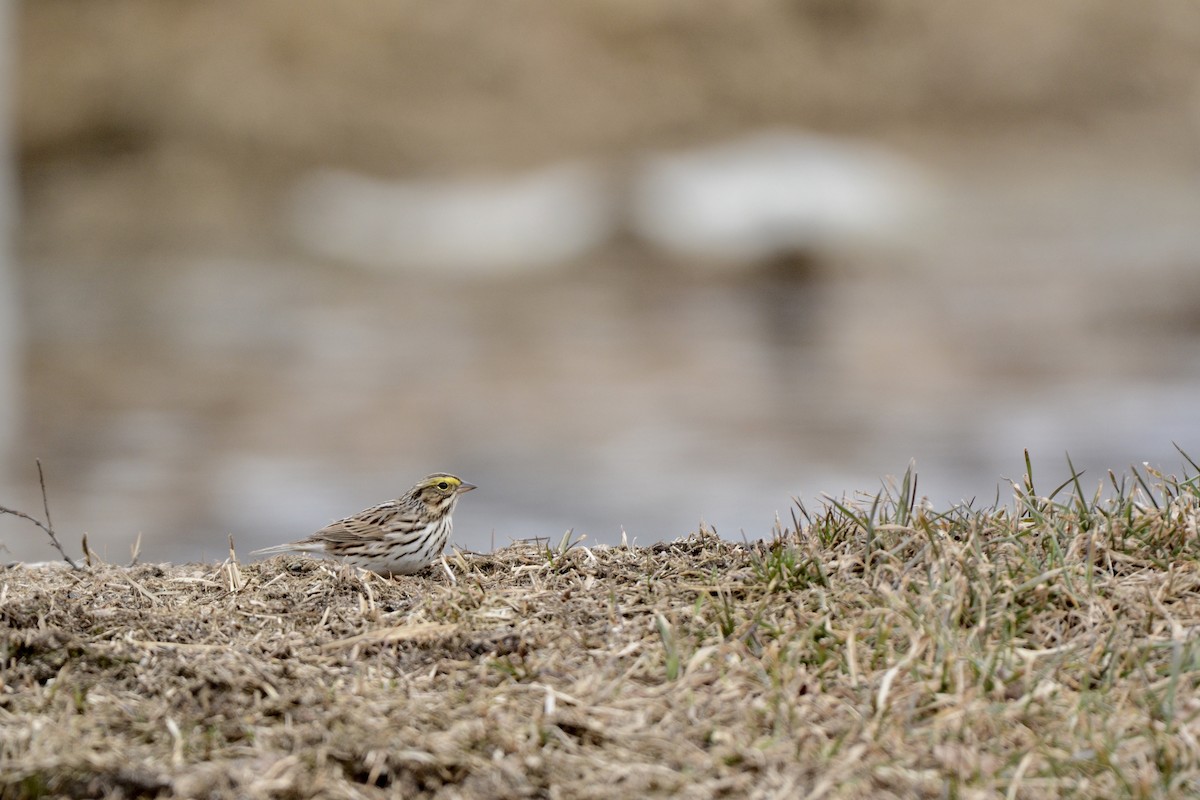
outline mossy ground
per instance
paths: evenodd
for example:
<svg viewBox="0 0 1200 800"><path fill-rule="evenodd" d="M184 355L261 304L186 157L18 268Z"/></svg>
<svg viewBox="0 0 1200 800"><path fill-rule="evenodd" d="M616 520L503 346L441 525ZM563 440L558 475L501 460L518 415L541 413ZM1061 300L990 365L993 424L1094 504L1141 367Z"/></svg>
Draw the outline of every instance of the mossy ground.
<svg viewBox="0 0 1200 800"><path fill-rule="evenodd" d="M884 495L832 502L814 514L804 510L770 542L735 543L706 532L645 548L520 543L483 557L455 554L423 575L387 580L300 556L252 564L11 567L0 575L0 796L323 797L445 796L464 797L1186 797L1200 794L1200 703L1194 691L1200 662L1200 500L1194 480L1136 475L1113 484L1106 498L1083 498L1078 482L1043 497L1026 481L1009 507L936 511L916 498L911 475Z"/></svg>

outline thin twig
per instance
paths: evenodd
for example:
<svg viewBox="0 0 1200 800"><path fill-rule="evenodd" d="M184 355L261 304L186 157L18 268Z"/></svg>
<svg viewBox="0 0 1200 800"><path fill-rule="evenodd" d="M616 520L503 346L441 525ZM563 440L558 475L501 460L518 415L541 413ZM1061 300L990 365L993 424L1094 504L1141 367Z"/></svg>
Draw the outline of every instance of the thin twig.
<svg viewBox="0 0 1200 800"><path fill-rule="evenodd" d="M38 470L44 510L46 519L45 523L21 511L0 506L0 513L13 515L29 521L45 532L49 537L53 545L69 565L74 569L80 569L79 565L67 554L61 545L52 527L46 487L42 468L39 458L36 462Z"/></svg>
<svg viewBox="0 0 1200 800"><path fill-rule="evenodd" d="M45 483L43 469L39 459L34 459L36 464L39 476L39 483L43 500L44 511L47 530L53 539L52 523L48 501L48 496ZM58 540L55 540L56 545Z"/></svg>

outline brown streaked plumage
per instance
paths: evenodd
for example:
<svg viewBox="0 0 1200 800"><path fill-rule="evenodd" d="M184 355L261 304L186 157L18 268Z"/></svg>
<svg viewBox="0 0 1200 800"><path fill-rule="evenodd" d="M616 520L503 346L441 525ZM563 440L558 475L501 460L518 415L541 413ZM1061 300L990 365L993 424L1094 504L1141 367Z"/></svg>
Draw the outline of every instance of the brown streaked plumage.
<svg viewBox="0 0 1200 800"><path fill-rule="evenodd" d="M451 515L460 495L477 487L447 473L433 473L419 482L402 497L367 509L333 523L302 540L254 551L254 554L305 552L334 557L354 566L383 574L413 574L430 565L441 553L452 531Z"/></svg>

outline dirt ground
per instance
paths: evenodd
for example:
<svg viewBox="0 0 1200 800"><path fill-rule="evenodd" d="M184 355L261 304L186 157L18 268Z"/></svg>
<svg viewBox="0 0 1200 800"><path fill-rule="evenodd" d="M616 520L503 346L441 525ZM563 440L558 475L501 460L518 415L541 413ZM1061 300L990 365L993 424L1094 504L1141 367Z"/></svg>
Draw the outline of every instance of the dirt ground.
<svg viewBox="0 0 1200 800"><path fill-rule="evenodd" d="M0 797L723 797L1186 797L1200 791L1200 705L1194 692L1200 653L1194 631L1200 619L1200 510L1193 482L1169 480L1151 494L1114 481L1116 499L1096 504L1019 487L1013 508L936 511L912 499L907 481L892 495L805 511L770 543L734 544L707 532L647 548L523 542L487 555L453 554L425 574L388 581L301 556L216 565L13 566L0 575Z"/></svg>

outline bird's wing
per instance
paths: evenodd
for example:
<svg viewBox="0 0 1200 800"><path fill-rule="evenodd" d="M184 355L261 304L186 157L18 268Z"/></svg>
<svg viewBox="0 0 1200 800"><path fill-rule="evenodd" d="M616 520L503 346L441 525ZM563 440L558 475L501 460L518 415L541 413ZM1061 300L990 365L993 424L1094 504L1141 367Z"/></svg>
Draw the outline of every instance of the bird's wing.
<svg viewBox="0 0 1200 800"><path fill-rule="evenodd" d="M370 508L350 517L335 522L316 532L305 541L335 544L347 544L366 541L378 541L398 529L404 529L417 524L418 520L414 513L401 507L396 502L389 502Z"/></svg>
<svg viewBox="0 0 1200 800"><path fill-rule="evenodd" d="M330 524L304 539L255 551L251 554L268 554L298 551L303 552L322 552L326 547L382 540L389 534L399 530L408 530L419 527L419 519L413 510L405 508L397 501L389 501Z"/></svg>

